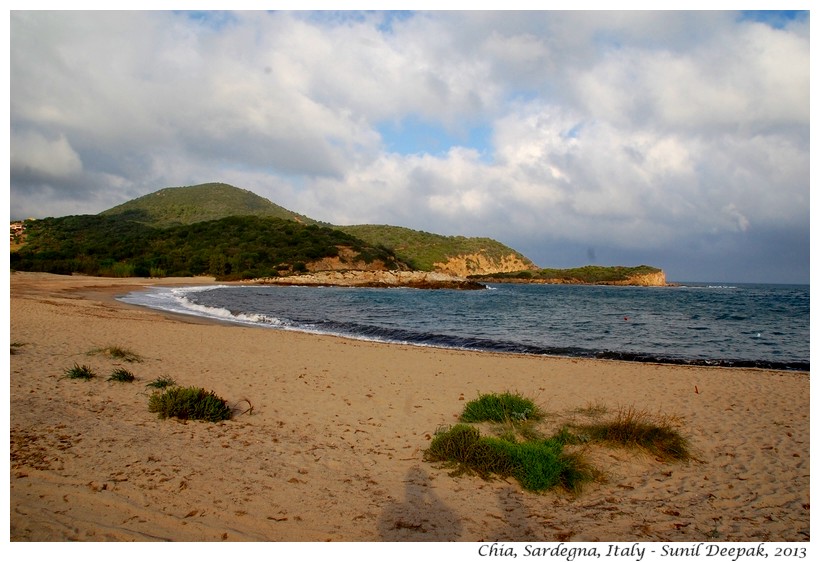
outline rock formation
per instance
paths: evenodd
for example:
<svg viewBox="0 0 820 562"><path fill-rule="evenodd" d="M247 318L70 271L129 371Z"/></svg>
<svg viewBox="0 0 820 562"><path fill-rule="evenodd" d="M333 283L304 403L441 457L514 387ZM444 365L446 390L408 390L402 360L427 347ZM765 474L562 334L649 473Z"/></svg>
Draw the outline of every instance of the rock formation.
<svg viewBox="0 0 820 562"><path fill-rule="evenodd" d="M247 282L254 284L267 284L309 286L379 287L406 287L424 289L460 289L465 290L486 289L486 285L463 278L436 272L408 271L377 271L349 270L347 271L318 271L310 274L256 279Z"/></svg>
<svg viewBox="0 0 820 562"><path fill-rule="evenodd" d="M444 263L438 262L434 264L436 271L462 277L473 275L482 275L538 269L532 262L526 261L516 254L510 254L497 259L482 253L474 254L464 254L450 258Z"/></svg>

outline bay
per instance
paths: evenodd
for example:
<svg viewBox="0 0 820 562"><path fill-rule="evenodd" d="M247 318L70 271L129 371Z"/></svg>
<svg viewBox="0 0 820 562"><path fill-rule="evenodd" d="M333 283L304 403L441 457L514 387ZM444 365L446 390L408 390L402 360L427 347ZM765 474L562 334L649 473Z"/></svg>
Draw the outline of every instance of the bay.
<svg viewBox="0 0 820 562"><path fill-rule="evenodd" d="M673 287L618 287L614 286L495 284L478 291L324 287L300 287L263 285L162 288L128 294L120 300L134 304L254 326L319 333L385 342L509 353L603 358L665 363L809 370L809 286L688 283Z"/></svg>

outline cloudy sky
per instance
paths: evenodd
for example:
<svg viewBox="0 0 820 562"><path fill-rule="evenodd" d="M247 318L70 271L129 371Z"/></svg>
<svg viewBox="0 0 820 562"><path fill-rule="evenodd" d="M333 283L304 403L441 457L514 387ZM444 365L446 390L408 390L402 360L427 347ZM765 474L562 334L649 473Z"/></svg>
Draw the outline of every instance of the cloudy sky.
<svg viewBox="0 0 820 562"><path fill-rule="evenodd" d="M335 224L386 223L450 235L489 236L514 247L544 267L651 264L664 268L670 281L809 282L810 58L808 13L591 11L324 12L11 11L10 20L10 218L92 214L161 188L219 181L248 189L292 210Z"/></svg>

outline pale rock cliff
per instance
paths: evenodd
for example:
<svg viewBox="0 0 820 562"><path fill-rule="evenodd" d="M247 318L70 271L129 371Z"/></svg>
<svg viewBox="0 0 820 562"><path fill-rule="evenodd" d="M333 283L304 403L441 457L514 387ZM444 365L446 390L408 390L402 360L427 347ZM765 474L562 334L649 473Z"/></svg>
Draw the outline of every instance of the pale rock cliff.
<svg viewBox="0 0 820 562"><path fill-rule="evenodd" d="M515 254L509 254L498 259L479 253L473 254L463 254L458 256L450 257L447 262L440 262L434 263L435 271L462 277L466 277L470 275L483 275L521 271L525 270L538 269L528 260L523 260Z"/></svg>
<svg viewBox="0 0 820 562"><path fill-rule="evenodd" d="M664 271L657 271L659 272L633 276L626 280L619 282L613 282L612 285L646 286L666 286L667 284Z"/></svg>

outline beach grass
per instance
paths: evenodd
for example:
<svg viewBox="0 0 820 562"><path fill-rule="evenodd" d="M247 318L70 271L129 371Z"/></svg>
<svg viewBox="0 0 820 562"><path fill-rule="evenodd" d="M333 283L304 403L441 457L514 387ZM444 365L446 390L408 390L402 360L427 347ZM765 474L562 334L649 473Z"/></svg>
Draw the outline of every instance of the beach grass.
<svg viewBox="0 0 820 562"><path fill-rule="evenodd" d="M115 345L111 345L104 348L97 348L88 352L89 355L105 354L113 359L121 360L129 363L134 362L138 363L142 362L142 358L134 352L124 347Z"/></svg>
<svg viewBox="0 0 820 562"><path fill-rule="evenodd" d="M177 385L174 379L168 376L161 376L156 379L146 384L146 386L156 389L163 389Z"/></svg>
<svg viewBox="0 0 820 562"><path fill-rule="evenodd" d="M564 447L597 443L636 448L648 451L663 461L685 461L691 458L688 442L674 426L677 420L670 416L656 415L631 407L621 407L611 419L603 419L610 409L598 403L574 411L590 417L592 421L582 424L574 423L562 425L551 437L544 437L536 422L547 415L531 400L517 394L483 394L466 405L459 419L461 423L436 433L424 455L426 461L443 463L452 470L451 475L476 474L486 479L492 476L515 477L526 490L541 491L557 487L576 493L580 491L584 483L597 479L601 473L586 461L581 452L568 452ZM482 436L479 428L473 423L489 423L494 436Z"/></svg>
<svg viewBox="0 0 820 562"><path fill-rule="evenodd" d="M202 388L192 387L171 387L161 392L155 392L149 398L149 411L156 413L163 419L170 417L186 420L201 420L215 422L230 419L232 415L232 411L226 401L213 393Z"/></svg>
<svg viewBox="0 0 820 562"><path fill-rule="evenodd" d="M122 368L118 368L113 370L107 381L124 382L132 382L135 380L135 376L131 372L126 369Z"/></svg>
<svg viewBox="0 0 820 562"><path fill-rule="evenodd" d="M92 369L86 365L79 365L76 363L70 368L65 370L65 376L70 379L80 379L89 380L95 377L96 375Z"/></svg>
<svg viewBox="0 0 820 562"><path fill-rule="evenodd" d="M476 474L486 479L494 475L502 477L513 477L519 481L524 489L532 491L542 491L559 486L571 492L578 492L582 484L595 478L595 473L576 455L566 455L563 450L564 443L555 438L533 441L515 442L502 438L482 436L476 427L465 424L458 424L435 436L425 454L425 460L432 462L443 462L455 470L450 474L457 475L467 473Z"/></svg>
<svg viewBox="0 0 820 562"><path fill-rule="evenodd" d="M543 413L532 400L515 393L505 392L500 394L484 394L466 404L460 417L460 421L470 423L489 421L490 422L522 422L528 420L538 420L543 418Z"/></svg>
<svg viewBox="0 0 820 562"><path fill-rule="evenodd" d="M638 448L648 451L663 460L680 461L690 460L691 456L688 440L675 428L676 419L671 416L659 414L654 415L644 410L639 410L631 406L619 408L613 419L575 426L575 431L588 440Z"/></svg>

